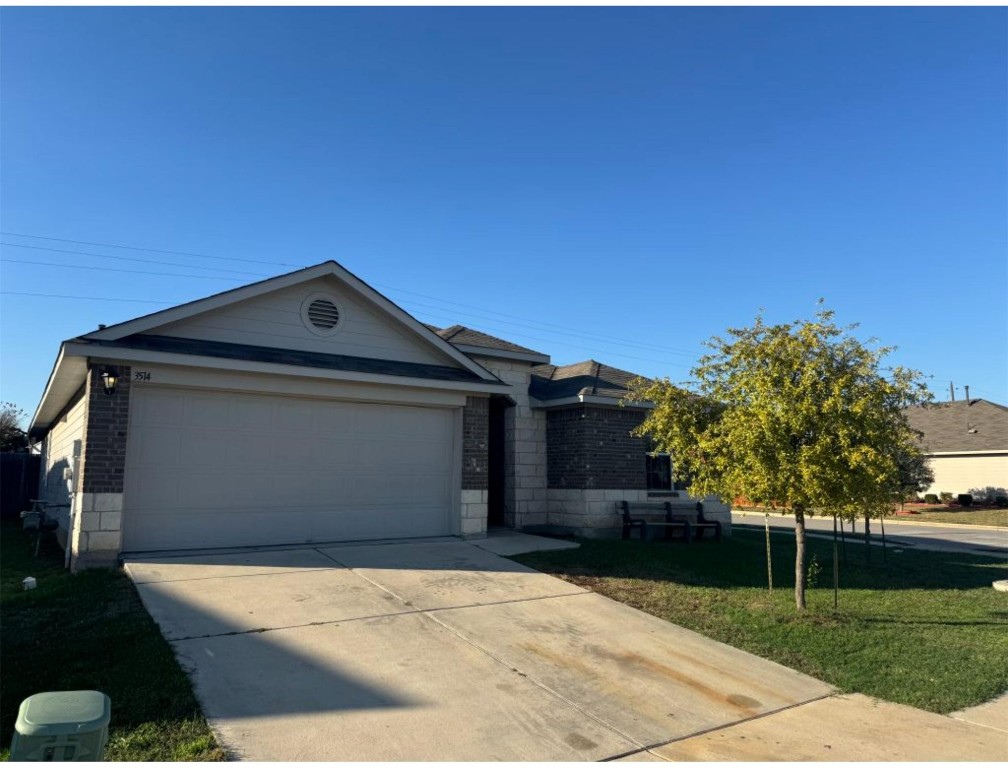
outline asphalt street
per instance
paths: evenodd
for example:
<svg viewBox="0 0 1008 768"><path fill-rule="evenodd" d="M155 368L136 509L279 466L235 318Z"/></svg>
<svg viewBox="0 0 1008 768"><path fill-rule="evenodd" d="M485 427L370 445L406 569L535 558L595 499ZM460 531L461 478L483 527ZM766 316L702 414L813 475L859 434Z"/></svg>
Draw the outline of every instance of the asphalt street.
<svg viewBox="0 0 1008 768"><path fill-rule="evenodd" d="M974 554L1008 559L1008 530L966 525L958 526L905 522L901 520L886 520L886 541L890 546ZM763 528L765 516L761 513L732 511L732 527ZM832 518L806 518L806 530L809 535L832 535L833 527ZM770 522L772 528L794 530L794 517L771 513ZM878 520L871 520L871 531L874 543L881 545L881 529ZM862 519L855 528L859 536L863 532L864 524ZM844 531L850 534L851 528L848 523Z"/></svg>

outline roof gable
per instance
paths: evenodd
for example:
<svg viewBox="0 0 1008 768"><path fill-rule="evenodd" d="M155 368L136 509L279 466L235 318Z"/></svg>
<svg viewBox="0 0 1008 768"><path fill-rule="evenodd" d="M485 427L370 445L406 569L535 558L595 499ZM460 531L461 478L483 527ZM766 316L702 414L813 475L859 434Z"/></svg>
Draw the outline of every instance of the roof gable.
<svg viewBox="0 0 1008 768"><path fill-rule="evenodd" d="M470 372L481 380L496 381L491 374L396 305L335 262L329 261L318 265L205 298L102 329L81 337L81 341L114 342L140 335L161 336L205 342L287 349L299 352L391 360L420 365L452 366ZM341 313L338 329L330 335L320 335L303 320L302 311L315 297L331 297Z"/></svg>

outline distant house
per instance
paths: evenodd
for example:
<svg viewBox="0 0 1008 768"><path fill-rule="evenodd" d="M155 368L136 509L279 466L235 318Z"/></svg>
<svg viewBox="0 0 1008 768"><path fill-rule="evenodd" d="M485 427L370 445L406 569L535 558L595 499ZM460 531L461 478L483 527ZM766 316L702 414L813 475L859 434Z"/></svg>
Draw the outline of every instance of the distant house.
<svg viewBox="0 0 1008 768"><path fill-rule="evenodd" d="M911 426L922 433L921 444L929 458L935 481L926 493L949 492L955 494L965 493L972 489L989 487L1008 488L1008 408L982 399L973 399L943 403L934 406L910 408L907 413Z"/></svg>
<svg viewBox="0 0 1008 768"><path fill-rule="evenodd" d="M669 457L650 453L647 440L629 434L643 419L649 403L620 404L634 375L593 361L556 367L545 354L458 325L443 329L424 325L335 262L325 263L81 335L63 343L29 431L42 453L41 499L70 500L71 510L61 529L74 568L113 564L125 552L442 536L483 536L489 526L572 532L595 537L618 536L622 527L615 501L674 495ZM729 509L711 500L706 510L730 527Z"/></svg>

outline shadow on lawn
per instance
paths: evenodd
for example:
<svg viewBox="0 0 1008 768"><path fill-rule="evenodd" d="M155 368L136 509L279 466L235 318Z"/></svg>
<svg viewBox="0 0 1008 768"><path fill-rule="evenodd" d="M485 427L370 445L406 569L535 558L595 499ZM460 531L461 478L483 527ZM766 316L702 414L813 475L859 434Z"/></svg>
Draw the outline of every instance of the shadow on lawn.
<svg viewBox="0 0 1008 768"><path fill-rule="evenodd" d="M519 561L546 572L576 576L656 580L692 586L723 588L765 588L767 584L766 543L763 533L739 529L722 543L708 542L693 543L583 540L578 550L537 553L517 557ZM879 547L873 547L869 558L863 542L848 541L845 548L838 544L840 587L846 590L952 590L990 588L992 581L1008 577L1008 564L987 557L947 552L891 548L885 557ZM774 588L793 589L795 548L794 538L777 535L771 538ZM807 564L818 570L817 588L830 588L833 582L833 542L817 538L807 538Z"/></svg>

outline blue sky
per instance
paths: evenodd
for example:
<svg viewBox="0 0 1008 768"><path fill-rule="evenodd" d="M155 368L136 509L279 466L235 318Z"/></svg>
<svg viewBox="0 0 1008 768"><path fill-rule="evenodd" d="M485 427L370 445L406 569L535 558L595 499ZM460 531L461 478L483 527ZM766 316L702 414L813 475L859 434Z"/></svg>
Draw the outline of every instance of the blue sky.
<svg viewBox="0 0 1008 768"><path fill-rule="evenodd" d="M822 296L842 321L899 348L889 361L923 370L941 398L950 385L1008 405L1008 141L1008 12L1003 8L696 8L515 8L468 9L4 8L0 14L0 230L0 397L34 411L61 340L125 319L325 259L337 260L427 323L470 325L549 353L560 364L592 358L644 374L684 379L708 336L752 321L760 307L772 321L811 316Z"/></svg>

